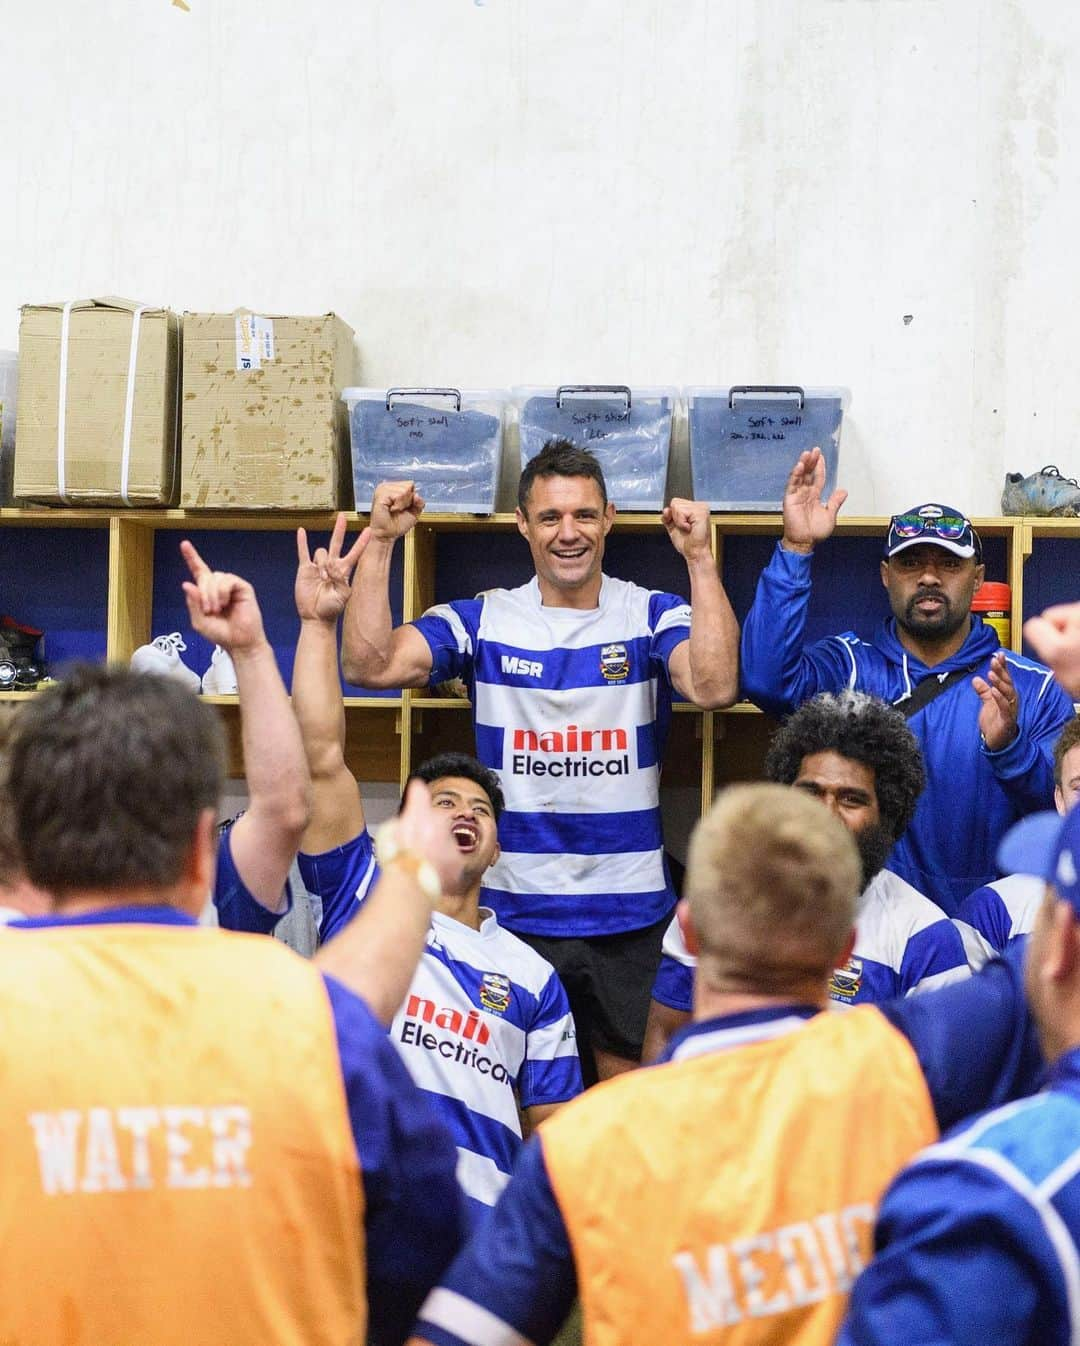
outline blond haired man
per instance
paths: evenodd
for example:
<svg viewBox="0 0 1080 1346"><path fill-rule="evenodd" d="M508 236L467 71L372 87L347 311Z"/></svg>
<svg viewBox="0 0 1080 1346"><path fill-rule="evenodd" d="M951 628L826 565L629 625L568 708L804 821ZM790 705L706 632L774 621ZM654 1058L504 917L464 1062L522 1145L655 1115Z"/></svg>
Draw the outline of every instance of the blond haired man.
<svg viewBox="0 0 1080 1346"><path fill-rule="evenodd" d="M699 959L692 1024L672 1041L663 1064L611 1081L563 1108L526 1147L500 1202L425 1304L411 1346L518 1346L548 1343L579 1293L587 1346L625 1346L641 1342L829 1343L838 1327L852 1282L869 1258L874 1211L887 1183L924 1142L989 1096L1002 1099L1034 1080L1030 1035L1016 1032L1024 992L1014 963L998 961L979 978L887 1007L863 1006L842 1015L824 1014L830 973L851 951L861 864L851 834L815 801L778 784L736 786L722 795L691 840L683 920L688 943ZM978 1026L980 1052L963 1051Z"/></svg>

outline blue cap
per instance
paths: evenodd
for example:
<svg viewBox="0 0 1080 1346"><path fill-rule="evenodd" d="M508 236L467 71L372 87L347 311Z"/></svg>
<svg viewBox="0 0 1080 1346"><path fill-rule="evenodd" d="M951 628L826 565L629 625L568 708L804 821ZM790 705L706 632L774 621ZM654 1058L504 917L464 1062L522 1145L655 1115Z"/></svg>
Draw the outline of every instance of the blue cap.
<svg viewBox="0 0 1080 1346"><path fill-rule="evenodd" d="M980 564L982 557L981 542L968 517L961 511L940 503L928 503L892 517L884 548L884 557L888 559L913 546L928 543L942 548L962 558L973 558Z"/></svg>
<svg viewBox="0 0 1080 1346"><path fill-rule="evenodd" d="M1018 873L1035 875L1049 884L1080 913L1080 806L1075 806L1064 818L1052 811L1036 813L1021 820L1008 831L999 846L997 856L998 865L1005 873Z"/></svg>

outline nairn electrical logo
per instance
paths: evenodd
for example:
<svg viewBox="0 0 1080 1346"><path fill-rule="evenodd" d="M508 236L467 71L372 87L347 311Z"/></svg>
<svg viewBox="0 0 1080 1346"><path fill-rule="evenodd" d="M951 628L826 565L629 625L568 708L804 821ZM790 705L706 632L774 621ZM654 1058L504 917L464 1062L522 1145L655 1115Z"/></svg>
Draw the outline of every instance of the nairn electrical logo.
<svg viewBox="0 0 1080 1346"><path fill-rule="evenodd" d="M512 744L511 773L515 775L563 777L570 778L629 775L630 769L627 731L622 728L586 728L571 723L563 729L537 730L518 728L512 730Z"/></svg>

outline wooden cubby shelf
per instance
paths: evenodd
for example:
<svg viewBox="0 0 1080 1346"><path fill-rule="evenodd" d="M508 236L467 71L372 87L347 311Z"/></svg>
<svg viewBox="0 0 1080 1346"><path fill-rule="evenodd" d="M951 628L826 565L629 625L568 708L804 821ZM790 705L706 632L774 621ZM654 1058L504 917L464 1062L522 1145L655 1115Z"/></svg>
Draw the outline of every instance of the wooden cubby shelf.
<svg viewBox="0 0 1080 1346"><path fill-rule="evenodd" d="M165 631L180 630L189 642L187 661L201 673L209 661L209 650L189 634L179 585L184 573L176 544L190 534L211 565L243 574L256 585L270 637L289 682L297 624L291 599L295 549L291 536L300 524L319 542L332 528L336 514L220 511L0 508L0 557L5 577L0 610L45 629L49 662L56 666L80 656L126 662L137 647ZM396 620L410 620L432 604L501 584L520 584L532 574L527 548L519 538L513 513L490 515L425 515L398 549L390 585ZM469 702L418 690L376 695L345 687L350 760L367 778L404 781L414 763L435 750L473 745ZM1011 646L1020 651L1022 619L1046 605L1079 597L1080 519L997 518L974 519L983 540L988 578L1008 582L1012 591ZM721 713L675 703L664 782L696 787L703 812L720 782L756 776L773 724L746 701ZM887 518L841 515L835 536L817 550L807 639L854 628L867 635L888 610L877 567ZM621 514L616 519L605 562L611 573L654 587L687 593L685 571L656 514ZM778 515L713 515L714 552L736 611L742 617L782 526ZM239 767L236 696L207 696L222 710ZM366 522L366 516L349 512L350 534ZM0 700L19 701L34 694L14 691Z"/></svg>

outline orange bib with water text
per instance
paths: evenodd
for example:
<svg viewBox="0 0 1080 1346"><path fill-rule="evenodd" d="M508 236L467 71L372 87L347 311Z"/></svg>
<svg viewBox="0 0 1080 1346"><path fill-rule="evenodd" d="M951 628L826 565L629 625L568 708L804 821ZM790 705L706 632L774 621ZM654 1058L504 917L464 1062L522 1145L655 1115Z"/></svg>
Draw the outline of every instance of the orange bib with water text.
<svg viewBox="0 0 1080 1346"><path fill-rule="evenodd" d="M364 1255L360 1175L347 1110L330 1003L319 973L270 939L188 927L145 924L92 924L0 933L3 988L0 1034L0 1340L46 1346L340 1346L365 1340Z"/></svg>
<svg viewBox="0 0 1080 1346"><path fill-rule="evenodd" d="M853 1279L871 1255L874 1215L885 1188L905 1162L939 1135L928 1090L910 1043L876 1010L869 1007L786 1022L782 1035L718 1049L618 1078L564 1109L540 1130L546 1166L570 1238L582 1302L586 1346L631 1346L638 1343L697 1346L831 1346ZM709 1045L702 1033L694 1049Z"/></svg>

